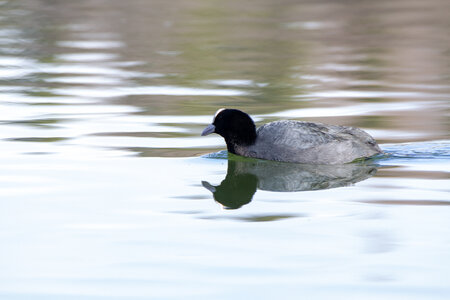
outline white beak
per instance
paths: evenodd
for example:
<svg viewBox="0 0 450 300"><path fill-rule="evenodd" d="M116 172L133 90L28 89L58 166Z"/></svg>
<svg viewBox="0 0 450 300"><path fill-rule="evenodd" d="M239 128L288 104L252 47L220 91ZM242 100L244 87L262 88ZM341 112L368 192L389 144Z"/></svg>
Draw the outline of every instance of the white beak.
<svg viewBox="0 0 450 300"><path fill-rule="evenodd" d="M203 131L201 135L201 136L205 136L215 132L215 126L212 124L211 124L207 126Z"/></svg>

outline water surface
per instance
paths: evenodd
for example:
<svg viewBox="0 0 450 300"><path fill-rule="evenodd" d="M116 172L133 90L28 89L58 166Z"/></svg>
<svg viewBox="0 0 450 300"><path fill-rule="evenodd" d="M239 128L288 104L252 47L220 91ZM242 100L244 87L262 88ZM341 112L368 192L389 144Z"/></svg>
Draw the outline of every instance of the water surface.
<svg viewBox="0 0 450 300"><path fill-rule="evenodd" d="M449 193L450 153L449 124L450 72L448 1L302 1L205 1L46 1L17 0L0 2L0 242L0 299L287 299L447 299L450 295L450 200ZM200 137L201 130L211 121L215 111L222 106L242 109L251 114L258 125L278 119L294 119L361 127L374 136L386 154L354 164L336 167L299 165L244 159L226 153L223 140L217 136Z"/></svg>

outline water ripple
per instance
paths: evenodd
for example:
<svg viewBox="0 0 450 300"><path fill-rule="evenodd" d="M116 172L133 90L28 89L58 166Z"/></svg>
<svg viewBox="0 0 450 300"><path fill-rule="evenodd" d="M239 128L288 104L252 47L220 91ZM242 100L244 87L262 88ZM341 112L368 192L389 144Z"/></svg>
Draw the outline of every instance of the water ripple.
<svg viewBox="0 0 450 300"><path fill-rule="evenodd" d="M387 144L383 145L383 150L387 152L394 158L409 158L426 159L443 158L450 159L450 140L442 140L440 141L418 142L413 143L391 144Z"/></svg>
<svg viewBox="0 0 450 300"><path fill-rule="evenodd" d="M82 40L78 41L61 41L57 42L57 45L61 47L79 48L82 49L103 49L118 48L123 47L126 45L122 42L118 41L97 41Z"/></svg>
<svg viewBox="0 0 450 300"><path fill-rule="evenodd" d="M65 61L74 62L94 62L105 61L115 59L119 57L119 55L118 54L108 53L96 53L92 52L90 53L71 53L61 54L56 56L56 59Z"/></svg>
<svg viewBox="0 0 450 300"><path fill-rule="evenodd" d="M100 98L117 97L122 97L132 95L156 95L179 96L243 96L247 94L246 92L233 89L214 89L194 88L175 86L138 86L136 87L121 87L109 89L99 89L77 88L73 88L55 89L55 92L63 95L67 95L85 97L96 97Z"/></svg>
<svg viewBox="0 0 450 300"><path fill-rule="evenodd" d="M400 102L384 103L381 105L378 103L357 103L347 106L315 108L307 108L288 110L268 114L265 116L276 117L290 118L321 117L350 116L363 115L371 115L375 113L394 111L404 111L415 110L428 107L432 105L445 107L446 105L441 102L435 101L434 102L428 101L417 101L413 102L409 101L410 102Z"/></svg>

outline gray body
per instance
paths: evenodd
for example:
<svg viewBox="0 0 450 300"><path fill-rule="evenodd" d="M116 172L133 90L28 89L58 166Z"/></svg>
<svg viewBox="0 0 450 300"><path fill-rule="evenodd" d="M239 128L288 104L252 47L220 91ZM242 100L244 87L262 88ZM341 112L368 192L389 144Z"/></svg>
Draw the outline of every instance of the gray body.
<svg viewBox="0 0 450 300"><path fill-rule="evenodd" d="M340 164L352 162L356 159L361 158L369 157L382 152L374 139L368 134L362 130L354 127L330 125L318 123L295 121L275 121L264 125L257 129L257 137L255 143L248 146L235 146L236 154L244 156L277 161L314 164Z"/></svg>

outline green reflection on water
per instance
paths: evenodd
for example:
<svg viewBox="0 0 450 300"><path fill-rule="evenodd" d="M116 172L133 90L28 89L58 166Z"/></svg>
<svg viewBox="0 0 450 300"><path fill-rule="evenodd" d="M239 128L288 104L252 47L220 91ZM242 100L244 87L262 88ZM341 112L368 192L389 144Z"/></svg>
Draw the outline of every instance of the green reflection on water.
<svg viewBox="0 0 450 300"><path fill-rule="evenodd" d="M180 52L177 67L182 70L180 75L172 78L175 84L199 87L207 85L209 80L228 79L249 80L253 83L238 88L249 93L251 101L241 97L241 101L231 101L238 107L257 103L257 109L249 106L249 112L268 112L274 109L297 107L307 105L303 103L292 103L293 97L305 93L305 88L298 76L294 76L299 72L297 68L293 68L307 59L303 57L307 54L305 43L295 39L284 39L282 27L273 26L272 22L264 23L243 19L238 11L230 11L223 6L218 6L213 2L203 2L199 8L190 11L184 20L186 27L182 34L177 35L177 48ZM264 13L269 19L274 18L282 19L282 15L274 8L267 7ZM267 33L254 35L246 31L250 30L260 30ZM236 18L244 23L236 24ZM304 66L301 72L306 72Z"/></svg>
<svg viewBox="0 0 450 300"><path fill-rule="evenodd" d="M70 138L60 137L29 137L25 138L16 138L8 139L12 141L31 142L42 142L47 143L65 141L63 140L67 140Z"/></svg>
<svg viewBox="0 0 450 300"><path fill-rule="evenodd" d="M350 185L369 178L375 174L377 170L377 166L370 164L366 164L362 162L342 165L315 165L297 164L268 161L242 157L234 155L229 155L228 162L227 174L225 178L219 185L215 186L206 181L202 181L202 185L211 192L212 192L215 200L225 208L230 209L237 209L249 203L258 189L267 191L288 192L294 192L335 188Z"/></svg>

